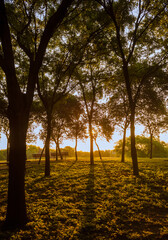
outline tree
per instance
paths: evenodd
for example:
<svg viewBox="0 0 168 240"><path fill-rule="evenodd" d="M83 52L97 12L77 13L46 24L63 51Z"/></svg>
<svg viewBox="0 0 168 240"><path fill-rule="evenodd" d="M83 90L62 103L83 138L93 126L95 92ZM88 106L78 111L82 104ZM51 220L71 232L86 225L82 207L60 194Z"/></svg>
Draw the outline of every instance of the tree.
<svg viewBox="0 0 168 240"><path fill-rule="evenodd" d="M150 143L150 139L146 137L142 136L136 136L136 145L138 157L145 157L145 158L149 157ZM159 158L162 157L167 157L168 155L168 147L166 143L162 141L162 142L157 139L154 138L153 141L153 157ZM129 136L127 139L126 137L126 156L129 157L131 156L131 140ZM117 154L121 154L122 148L122 140L119 140L116 144L114 148L114 150Z"/></svg>
<svg viewBox="0 0 168 240"><path fill-rule="evenodd" d="M69 131L67 135L67 137L74 138L75 140L75 153L76 161L78 160L77 149L78 138L79 139L84 139L87 137L86 132L87 128L86 127L86 120L84 117L84 109L80 101L79 97L72 95L67 99L67 105L66 109L67 109L69 117L66 119L68 120L66 124Z"/></svg>
<svg viewBox="0 0 168 240"><path fill-rule="evenodd" d="M112 95L106 104L108 109L109 114L109 118L112 119L113 123L114 121L116 126L117 124L123 131L122 151L121 156L121 162L125 162L125 147L126 135L126 131L130 123L130 112L127 95L126 94L125 89L122 82L118 81L117 81L114 83L116 84L112 83L113 86L114 84L112 91L110 87L110 94Z"/></svg>
<svg viewBox="0 0 168 240"><path fill-rule="evenodd" d="M75 138L75 151L76 161L77 159L77 142L78 138L82 139L86 137L86 129L85 122L83 121L81 116L84 112L83 107L78 97L71 94L69 94L60 101L55 105L53 118L52 123L52 138L54 141L56 145L56 153L58 148L59 151L59 146L60 140L62 141L64 137L69 138Z"/></svg>
<svg viewBox="0 0 168 240"><path fill-rule="evenodd" d="M28 221L26 209L24 184L25 174L26 146L26 135L28 126L30 109L32 104L35 86L37 82L39 72L46 50L48 44L54 33L60 25L68 11L69 8L74 1L72 0L62 0L61 3L56 6L52 6L52 11L45 15L45 6L41 3L38 5L33 1L27 4L23 1L14 1L5 5L4 0L0 0L0 66L5 74L7 86L8 98L8 111L10 131L9 172L8 197L7 203L6 226L10 226L13 227L23 225ZM18 67L22 67L22 61L16 57L19 49L27 63L24 67L28 69L28 71L21 69L18 74ZM20 84L22 75L26 81L24 81L25 89ZM34 22L33 16L38 16L38 22ZM38 26L39 32L37 32L37 24ZM41 18L41 15L46 16Z"/></svg>
<svg viewBox="0 0 168 240"><path fill-rule="evenodd" d="M67 70L68 70L70 65L69 65L65 67L65 63L60 66L61 59L59 62L58 60L58 65L52 66L52 67L55 71L52 70L52 73L50 73L49 78L46 73L42 73L41 83L39 80L38 83L38 93L40 98L42 102L46 113L45 116L46 116L45 123L46 136L45 143L45 176L50 176L50 143L52 128L52 122L54 107L58 101L59 101L63 98L66 93L67 95L67 89L68 85L71 75L71 70L68 77L67 76Z"/></svg>
<svg viewBox="0 0 168 240"><path fill-rule="evenodd" d="M85 65L79 73L78 71L77 79L78 77L79 84L85 107L87 119L89 127L90 147L90 164L92 165L94 164L93 145L93 123L95 120L94 116L98 103L98 99L102 97L102 92L103 94L102 87L102 80L104 80L103 71L101 68L100 63L94 62L95 60L93 57L92 61L90 56L88 61L87 63L85 59Z"/></svg>
<svg viewBox="0 0 168 240"><path fill-rule="evenodd" d="M110 17L112 22L111 41L111 48L118 58L122 71L129 102L130 114L131 145L131 152L133 167L133 174L137 176L139 175L138 163L135 142L135 122L136 106L140 91L146 79L150 77L150 75L157 71L158 67L156 63L154 64L149 61L143 73L140 70L141 73L138 78L133 74L137 72L136 71L137 65L139 70L141 69L140 65L147 60L149 60L148 55L153 54L152 58L158 53L155 50L158 46L150 44L152 40L149 29L153 28L157 25L164 15L164 12L167 5L164 1L161 4L157 2L153 1L130 1L126 0L122 1L122 5L120 0L118 1L109 0L105 1L101 0L95 0L101 4L106 12ZM147 47L147 51L144 51L145 44ZM134 9L134 15L132 13ZM163 55L161 57L158 62L159 62ZM139 62L141 64L138 66ZM136 63L134 67L135 61Z"/></svg>
<svg viewBox="0 0 168 240"><path fill-rule="evenodd" d="M143 90L145 91L142 94L142 98L140 102L139 111L138 121L145 126L145 128L144 132L149 134L150 136L150 147L149 152L151 160L153 156L153 138L158 137L159 139L159 136L160 132L164 130L167 126L166 122L167 114L166 108L166 104L164 100L164 92L162 88L156 92L154 89L156 87L153 83L153 85L150 85L150 87L148 91ZM159 75L161 79L161 71Z"/></svg>
<svg viewBox="0 0 168 240"><path fill-rule="evenodd" d="M149 151L150 155L150 159L152 159L153 155L153 138L154 138L158 137L159 139L159 135L163 126L163 129L165 126L163 116L159 116L159 114L158 113L154 114L152 114L151 112L147 114L142 116L141 122L145 127L145 132L148 133L149 133L150 137L150 149Z"/></svg>
<svg viewBox="0 0 168 240"><path fill-rule="evenodd" d="M115 125L113 121L107 116L106 115L106 105L103 104L99 106L99 111L97 111L97 116L95 118L95 126L93 130L93 138L95 142L96 146L98 150L100 159L102 160L101 152L97 142L97 138L100 137L104 137L108 142L112 137L112 135L114 131L114 127Z"/></svg>
<svg viewBox="0 0 168 240"><path fill-rule="evenodd" d="M61 25L59 33L55 36L53 38L49 46L52 49L47 52L43 61L44 63L41 69L41 76L40 73L37 83L37 87L39 96L44 106L46 112L47 126L46 138L45 147L45 156L46 160L45 165L45 176L50 176L50 155L49 153L50 149L51 127L52 117L54 109L55 104L65 96L69 92L75 87L73 76L73 73L75 69L79 64L82 61L83 55L87 46L95 34L95 29L86 29L88 22L90 18L84 19L83 24L84 26L79 28L79 22L85 13L83 11L87 5L87 10L90 2L86 1L86 3L81 2L80 9L77 13L73 11L69 19L68 16ZM55 41L58 44L55 48ZM99 25L97 28L100 29ZM51 59L51 55L53 56Z"/></svg>
<svg viewBox="0 0 168 240"><path fill-rule="evenodd" d="M60 143L62 143L64 137L66 137L66 119L65 114L66 116L65 110L63 105L65 104L59 104L59 102L58 103L55 107L55 108L52 121L52 131L51 133L52 139L55 143L56 147L56 161L58 161L58 151L61 158L62 160L62 157L60 147ZM61 103L62 103L62 101L60 102ZM60 107L61 105L61 109Z"/></svg>

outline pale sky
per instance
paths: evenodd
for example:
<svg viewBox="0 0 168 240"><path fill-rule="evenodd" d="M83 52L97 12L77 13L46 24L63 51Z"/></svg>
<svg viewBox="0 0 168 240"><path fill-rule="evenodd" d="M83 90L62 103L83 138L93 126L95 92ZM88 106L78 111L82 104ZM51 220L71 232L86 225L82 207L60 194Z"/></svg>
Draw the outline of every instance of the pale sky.
<svg viewBox="0 0 168 240"><path fill-rule="evenodd" d="M111 150L114 148L115 144L118 140L122 139L122 133L118 132L120 131L115 131L113 135L112 140L109 142L108 142L104 139L97 139L97 142L101 150L105 150L109 149ZM85 151L89 151L90 147L90 143L88 138L85 142L79 141L78 142L78 151L80 150ZM1 135L0 144L0 150L2 149L6 149L7 142L4 134ZM63 144L60 145L62 148L66 146L70 146L70 147L74 148L75 142L71 140L64 140ZM143 127L138 125L137 125L135 129L136 136L137 135L141 135L143 132ZM160 140L168 143L168 132L164 134L161 134L160 136ZM39 140L37 140L36 143L32 143L32 145L40 146L42 149L43 145L43 142ZM128 129L127 132L127 138L130 134L130 129ZM54 143L51 147L51 148L55 148L55 147ZM94 146L94 150L97 150L96 146ZM148 137L148 135L144 135L147 137Z"/></svg>

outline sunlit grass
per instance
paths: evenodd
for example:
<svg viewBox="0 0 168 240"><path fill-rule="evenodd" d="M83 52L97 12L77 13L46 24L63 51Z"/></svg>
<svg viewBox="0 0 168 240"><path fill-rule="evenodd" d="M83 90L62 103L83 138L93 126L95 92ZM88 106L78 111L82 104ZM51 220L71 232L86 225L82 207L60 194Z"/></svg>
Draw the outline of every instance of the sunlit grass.
<svg viewBox="0 0 168 240"><path fill-rule="evenodd" d="M140 177L136 179L132 174L132 168L131 159L127 159L125 164L120 163L120 158L104 158L102 162L97 158L94 166L91 166L88 159L81 159L77 162L72 159L57 162L51 161L51 177L44 178L44 161L39 166L36 161L27 163L26 180L26 200L30 221L24 229L13 232L0 232L0 239L61 239L135 239L168 239L168 159L139 159ZM5 217L7 189L7 171L3 170L0 173L0 182L1 186L0 191L0 220L3 221Z"/></svg>

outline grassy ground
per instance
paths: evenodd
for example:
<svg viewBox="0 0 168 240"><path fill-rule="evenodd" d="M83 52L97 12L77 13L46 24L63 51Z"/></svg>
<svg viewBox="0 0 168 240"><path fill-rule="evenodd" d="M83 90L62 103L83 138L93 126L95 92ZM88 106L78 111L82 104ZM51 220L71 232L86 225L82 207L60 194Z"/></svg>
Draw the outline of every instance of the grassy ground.
<svg viewBox="0 0 168 240"><path fill-rule="evenodd" d="M74 160L67 160L51 163L51 177L47 178L44 177L44 162L39 165L34 162L27 163L26 180L26 198L28 214L30 218L30 222L23 229L12 232L0 232L0 239L43 239L57 239L61 240L66 239L92 240L115 239L121 240L128 239L132 239L136 240L143 239L149 239L154 240L163 239L168 240L168 159L139 159L140 177L136 179L132 174L132 164L128 159L126 163L121 164L119 159L105 159L102 161L95 159L95 166L90 166L88 160L82 159L75 163ZM0 170L0 223L5 219L7 190L7 170Z"/></svg>

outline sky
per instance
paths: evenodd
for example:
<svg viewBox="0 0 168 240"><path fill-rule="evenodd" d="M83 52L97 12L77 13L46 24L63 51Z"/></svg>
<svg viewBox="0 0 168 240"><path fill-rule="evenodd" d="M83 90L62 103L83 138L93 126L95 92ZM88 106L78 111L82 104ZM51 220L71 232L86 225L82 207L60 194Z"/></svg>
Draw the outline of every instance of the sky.
<svg viewBox="0 0 168 240"><path fill-rule="evenodd" d="M113 135L112 140L108 142L104 139L97 139L97 142L99 146L100 150L112 150L118 140L122 139L122 133L118 131L115 131ZM90 147L90 143L88 138L85 142L83 142L79 140L78 143L78 151L89 151ZM0 144L0 150L2 149L6 149L7 142L6 138L4 134L1 135ZM72 140L64 140L64 142L60 145L61 147L62 148L66 146L70 146L70 147L74 148L75 142ZM135 133L136 135L140 135L143 134L144 127L137 125L135 128ZM168 132L164 134L161 134L160 136L160 140L165 142L168 143ZM32 143L32 145L41 146L39 147L43 148L43 143L42 141L38 139L36 142ZM127 137L131 136L130 135L130 131L128 128L127 133ZM55 148L55 144L51 145L51 148ZM94 144L94 150L97 150L96 146ZM146 137L149 137L147 136L149 135L145 134Z"/></svg>

